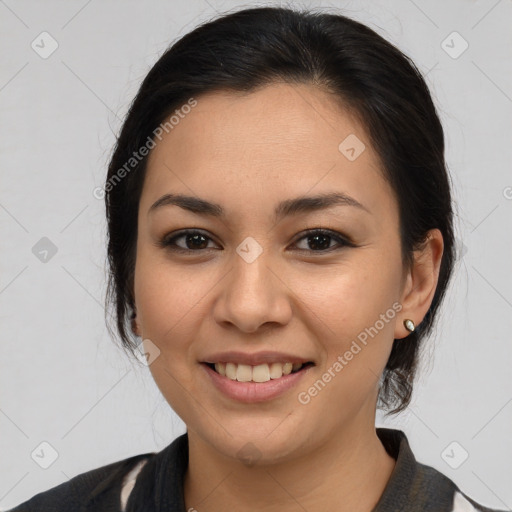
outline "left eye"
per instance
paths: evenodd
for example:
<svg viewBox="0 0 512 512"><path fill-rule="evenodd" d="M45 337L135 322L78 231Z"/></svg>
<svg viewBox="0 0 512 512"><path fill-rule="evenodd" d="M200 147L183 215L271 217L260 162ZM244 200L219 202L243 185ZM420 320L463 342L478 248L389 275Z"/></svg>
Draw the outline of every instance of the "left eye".
<svg viewBox="0 0 512 512"><path fill-rule="evenodd" d="M159 244L161 246L177 252L196 252L206 249L211 249L208 245L208 241L212 241L212 239L200 231L194 230L185 230L171 237L164 237ZM337 232L323 229L317 229L309 231L296 241L295 244L302 240L306 240L311 249L300 249L298 250L313 252L326 252L333 249L330 243L334 240L340 247L347 246L354 247L355 245L350 241ZM185 247L175 244L180 239L185 239Z"/></svg>
<svg viewBox="0 0 512 512"><path fill-rule="evenodd" d="M339 248L346 246L355 246L351 242L336 232L322 229L316 229L308 232L296 241L306 240L308 245L314 249L300 249L305 251L311 250L314 252L324 252L333 249L329 242L333 241L337 242Z"/></svg>

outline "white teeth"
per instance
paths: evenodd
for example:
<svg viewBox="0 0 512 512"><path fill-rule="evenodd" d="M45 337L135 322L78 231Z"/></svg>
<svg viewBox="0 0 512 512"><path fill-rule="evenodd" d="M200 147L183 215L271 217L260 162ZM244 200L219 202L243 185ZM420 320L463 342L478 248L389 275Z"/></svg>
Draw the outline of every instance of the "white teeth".
<svg viewBox="0 0 512 512"><path fill-rule="evenodd" d="M226 365L223 363L215 363L215 370L221 375L225 376L226 374Z"/></svg>
<svg viewBox="0 0 512 512"><path fill-rule="evenodd" d="M296 371L302 367L302 363L292 363L290 362L282 364L280 363L262 364L254 366L244 364L224 363L215 363L215 370L221 375L225 376L231 380L236 380L240 382L266 382L272 379L277 379Z"/></svg>
<svg viewBox="0 0 512 512"><path fill-rule="evenodd" d="M231 363L227 363L226 366L226 377L227 377L232 380L236 380L237 368L235 364Z"/></svg>
<svg viewBox="0 0 512 512"><path fill-rule="evenodd" d="M254 366L252 369L252 380L255 382L266 382L270 380L270 373L268 364L260 364L262 365Z"/></svg>
<svg viewBox="0 0 512 512"><path fill-rule="evenodd" d="M250 365L240 364L237 367L236 376L236 380L240 382L248 382L252 380L252 368Z"/></svg>
<svg viewBox="0 0 512 512"><path fill-rule="evenodd" d="M270 378L272 379L276 379L282 377L283 373L283 365L279 363L272 363L269 368L270 374Z"/></svg>

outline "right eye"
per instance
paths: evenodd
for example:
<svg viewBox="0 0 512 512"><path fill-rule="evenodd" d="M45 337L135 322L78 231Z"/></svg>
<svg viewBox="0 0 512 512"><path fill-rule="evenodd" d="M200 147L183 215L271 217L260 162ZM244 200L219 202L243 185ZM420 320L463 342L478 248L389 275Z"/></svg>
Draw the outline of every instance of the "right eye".
<svg viewBox="0 0 512 512"><path fill-rule="evenodd" d="M207 241L212 239L200 231L196 230L192 230L184 230L170 237L168 235L159 241L159 246L166 248L172 251L188 253L201 251L207 249L212 249L207 247ZM185 247L176 244L176 241L183 238Z"/></svg>

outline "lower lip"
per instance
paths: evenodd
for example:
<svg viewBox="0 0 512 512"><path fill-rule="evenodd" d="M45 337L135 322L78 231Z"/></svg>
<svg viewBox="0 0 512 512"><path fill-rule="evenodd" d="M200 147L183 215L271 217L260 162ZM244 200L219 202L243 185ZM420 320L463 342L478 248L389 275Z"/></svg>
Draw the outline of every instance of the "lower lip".
<svg viewBox="0 0 512 512"><path fill-rule="evenodd" d="M204 368L216 387L224 394L230 398L245 403L254 403L266 401L276 398L297 385L302 378L309 370L313 366L309 366L295 373L284 375L280 378L261 383L251 382L241 382L233 380L221 375L212 369L205 363L200 364Z"/></svg>

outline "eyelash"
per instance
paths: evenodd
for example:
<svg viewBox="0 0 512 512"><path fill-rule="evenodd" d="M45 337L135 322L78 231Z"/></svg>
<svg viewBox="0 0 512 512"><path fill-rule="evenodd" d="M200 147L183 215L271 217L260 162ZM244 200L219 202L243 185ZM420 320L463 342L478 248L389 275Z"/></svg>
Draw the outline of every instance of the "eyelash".
<svg viewBox="0 0 512 512"><path fill-rule="evenodd" d="M294 244L295 244L304 239L306 239L315 235L321 235L326 236L336 241L340 245L337 247L317 250L299 249L298 250L303 252L318 253L329 253L333 251L338 250L344 247L356 247L356 245L346 237L334 231L319 228L306 231L302 237L295 241ZM187 249L175 245L175 241L178 239L188 235L201 235L209 240L213 240L204 233L198 230L192 229L183 230L171 237L167 236L161 239L158 244L161 247L177 253L186 253L201 252L210 250L213 248L195 249Z"/></svg>

